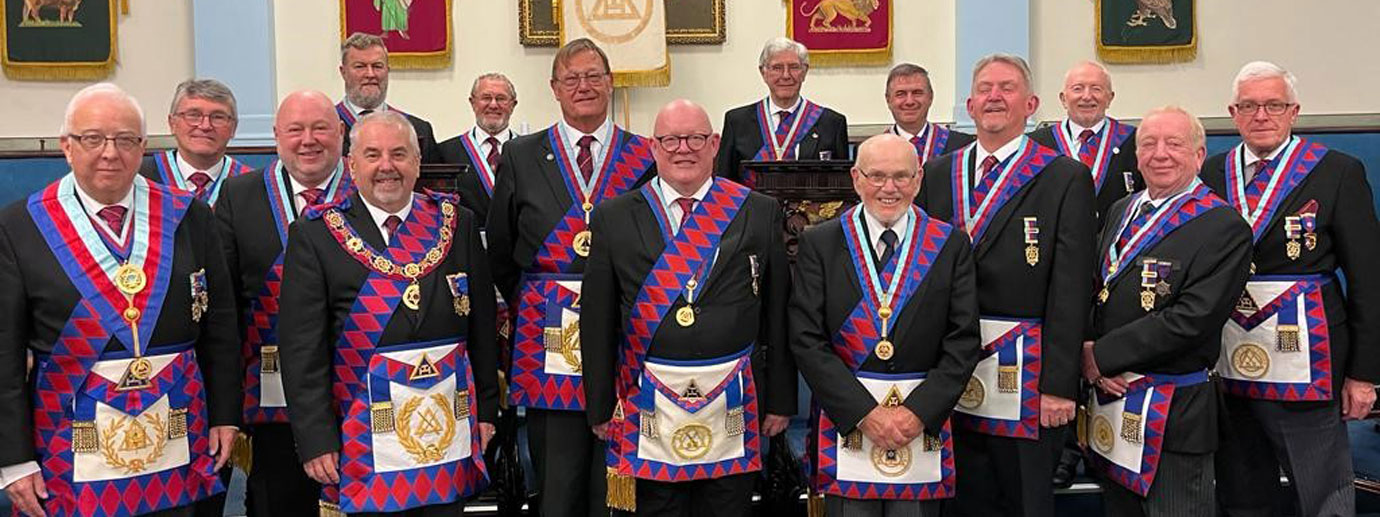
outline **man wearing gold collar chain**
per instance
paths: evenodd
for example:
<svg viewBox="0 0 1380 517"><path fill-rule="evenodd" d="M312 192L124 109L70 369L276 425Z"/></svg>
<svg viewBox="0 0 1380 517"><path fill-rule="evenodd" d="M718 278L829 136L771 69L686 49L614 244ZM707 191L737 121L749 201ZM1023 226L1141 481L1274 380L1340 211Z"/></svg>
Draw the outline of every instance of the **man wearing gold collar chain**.
<svg viewBox="0 0 1380 517"><path fill-rule="evenodd" d="M1300 110L1294 75L1272 63L1254 62L1244 65L1235 79L1229 111L1243 141L1226 153L1207 159L1201 178L1245 218L1253 229L1252 275L1223 331L1222 354L1216 369L1222 375L1228 418L1218 465L1220 503L1226 515L1270 515L1279 501L1261 494L1283 494L1278 474L1282 465L1298 502L1296 515L1349 515L1355 513L1354 479L1346 421L1365 418L1376 400L1375 385L1380 376L1380 273L1373 266L1380 229L1364 167L1359 160L1291 132ZM1345 291L1336 273L1339 269L1345 278Z"/></svg>
<svg viewBox="0 0 1380 517"><path fill-rule="evenodd" d="M240 416L240 364L233 294L210 207L184 191L171 189L136 175L145 142L144 116L136 101L114 85L103 83L80 90L69 103L62 127L61 147L73 172L0 213L0 343L0 409L6 416L0 428L0 483L22 515L193 515L193 503L225 490L215 473L228 461ZM34 354L34 369L26 372L27 353Z"/></svg>
<svg viewBox="0 0 1380 517"><path fill-rule="evenodd" d="M1217 392L1207 373L1217 359L1223 324L1246 280L1250 251L1250 234L1245 224L1196 177L1205 156L1205 136L1200 122L1179 107L1164 107L1147 112L1136 135L1138 165L1148 189L1112 204L1099 239L1098 292L1088 339L1083 345L1083 377L1093 385L1079 429L1088 448L1087 463L1099 476L1107 516L1215 516L1213 452L1217 447Z"/></svg>
<svg viewBox="0 0 1380 517"><path fill-rule="evenodd" d="M581 338L586 362L585 392L589 424L608 444L609 507L648 516L750 516L755 473L762 468L763 441L783 431L796 406L797 379L785 338L785 311L789 273L781 231L783 214L776 201L714 174L714 156L720 143L703 108L689 101L677 99L661 109L655 123L657 178L596 208L591 223L594 242L583 282Z"/></svg>
<svg viewBox="0 0 1380 517"><path fill-rule="evenodd" d="M853 185L863 203L834 220L811 229L801 237L790 315L790 339L799 365L821 410L809 453L814 467L811 479L824 480L814 491L823 494L826 515L871 516L939 516L941 500L955 496L950 416L977 363L980 347L975 265L967 234L911 205L921 183L917 151L906 138L885 133L868 139L858 148L858 162L852 171Z"/></svg>
<svg viewBox="0 0 1380 517"><path fill-rule="evenodd" d="M384 111L364 117L354 127L349 163L358 192L341 201L313 206L289 230L280 301L279 342L283 382L299 456L308 475L322 484L322 515L398 514L410 516L456 516L466 498L486 486L482 453L494 431L497 403L494 293L474 215L449 194L412 192L421 167L415 133L405 117Z"/></svg>

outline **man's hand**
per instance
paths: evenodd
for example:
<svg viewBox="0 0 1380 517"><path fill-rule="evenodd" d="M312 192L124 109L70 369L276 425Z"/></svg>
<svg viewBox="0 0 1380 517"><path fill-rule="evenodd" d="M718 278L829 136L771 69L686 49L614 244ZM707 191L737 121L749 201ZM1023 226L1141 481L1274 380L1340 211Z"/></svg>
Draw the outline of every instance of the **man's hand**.
<svg viewBox="0 0 1380 517"><path fill-rule="evenodd" d="M1090 383L1097 384L1098 379L1102 376L1096 364L1095 357L1093 350L1094 345L1094 341L1084 341L1082 351L1082 368L1084 378Z"/></svg>
<svg viewBox="0 0 1380 517"><path fill-rule="evenodd" d="M607 436L608 430L611 420L600 424L592 426L592 432L601 440L608 440Z"/></svg>
<svg viewBox="0 0 1380 517"><path fill-rule="evenodd" d="M1103 377L1098 379L1096 384L1103 392L1120 397L1125 395L1129 388L1129 382L1120 377Z"/></svg>
<svg viewBox="0 0 1380 517"><path fill-rule="evenodd" d="M918 417L915 424L909 424L905 416L916 417L904 408L891 408L878 405L871 410L858 425L858 429L862 431L866 437L876 444L886 449L896 449L904 446L919 433L908 435L910 425L918 426Z"/></svg>
<svg viewBox="0 0 1380 517"><path fill-rule="evenodd" d="M309 461L304 464L304 470L309 477L320 484L339 484L338 464L339 452L331 452L319 456Z"/></svg>
<svg viewBox="0 0 1380 517"><path fill-rule="evenodd" d="M774 436L784 431L789 426L789 417L785 416L771 414L767 414L762 425L762 433L768 437Z"/></svg>
<svg viewBox="0 0 1380 517"><path fill-rule="evenodd" d="M1075 405L1074 401L1053 395L1040 394L1040 422L1043 428L1051 428L1065 425L1074 417Z"/></svg>
<svg viewBox="0 0 1380 517"><path fill-rule="evenodd" d="M477 425L481 440L481 451L487 451L491 441L496 432L496 427L491 423L484 423L482 422Z"/></svg>
<svg viewBox="0 0 1380 517"><path fill-rule="evenodd" d="M41 505L40 500L49 498L46 488L40 472L35 472L16 481L5 488L7 496L14 504L15 508L28 517L47 517Z"/></svg>
<svg viewBox="0 0 1380 517"><path fill-rule="evenodd" d="M211 428L209 434L210 442L209 453L216 458L215 466L215 470L218 471L228 462L233 452L234 442L238 434L238 429L234 426L217 426Z"/></svg>
<svg viewBox="0 0 1380 517"><path fill-rule="evenodd" d="M1376 399L1376 393L1374 384L1349 378L1345 378L1342 394L1342 413L1344 420L1357 420L1365 418L1369 414Z"/></svg>

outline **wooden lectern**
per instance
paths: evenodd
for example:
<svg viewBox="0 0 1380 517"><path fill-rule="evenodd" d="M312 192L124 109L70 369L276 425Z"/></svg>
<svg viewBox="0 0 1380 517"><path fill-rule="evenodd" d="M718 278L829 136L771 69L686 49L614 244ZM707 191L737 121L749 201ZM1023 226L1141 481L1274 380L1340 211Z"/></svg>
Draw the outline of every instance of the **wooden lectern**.
<svg viewBox="0 0 1380 517"><path fill-rule="evenodd" d="M749 161L741 163L743 170L752 170L756 178L755 190L776 198L781 202L785 217L783 230L788 256L795 259L798 237L805 229L837 217L860 200L854 191L850 170L853 165L852 160L802 160L798 161Z"/></svg>
<svg viewBox="0 0 1380 517"><path fill-rule="evenodd" d="M469 173L469 166L456 164L422 164L419 177L414 187L414 191L421 192L423 188L439 192L458 194L459 190L459 181L462 176Z"/></svg>

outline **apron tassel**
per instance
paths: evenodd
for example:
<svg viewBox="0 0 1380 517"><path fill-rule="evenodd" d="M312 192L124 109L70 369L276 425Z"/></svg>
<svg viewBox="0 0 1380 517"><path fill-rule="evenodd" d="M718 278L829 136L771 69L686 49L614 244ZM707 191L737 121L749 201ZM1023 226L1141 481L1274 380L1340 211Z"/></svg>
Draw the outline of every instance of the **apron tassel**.
<svg viewBox="0 0 1380 517"><path fill-rule="evenodd" d="M636 479L630 475L619 474L616 468L609 467L606 475L607 483L607 505L613 509L630 512L636 512Z"/></svg>
<svg viewBox="0 0 1380 517"><path fill-rule="evenodd" d="M325 501L319 501L319 517L349 517L341 510L339 505Z"/></svg>
<svg viewBox="0 0 1380 517"><path fill-rule="evenodd" d="M808 492L807 501L807 517L824 517L825 513L825 507L824 494L814 491Z"/></svg>
<svg viewBox="0 0 1380 517"><path fill-rule="evenodd" d="M252 447L253 445L252 438L242 431L238 433L234 442L230 459L230 464L238 468L247 474L251 472L253 461Z"/></svg>

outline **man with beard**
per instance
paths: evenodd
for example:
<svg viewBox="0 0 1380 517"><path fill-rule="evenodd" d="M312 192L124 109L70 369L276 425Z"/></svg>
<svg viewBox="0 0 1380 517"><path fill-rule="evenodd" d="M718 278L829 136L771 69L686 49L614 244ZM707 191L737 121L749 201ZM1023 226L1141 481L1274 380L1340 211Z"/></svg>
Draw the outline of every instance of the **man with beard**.
<svg viewBox="0 0 1380 517"><path fill-rule="evenodd" d="M339 71L344 82L346 97L335 105L341 121L345 123L347 134L344 141L344 151L348 154L350 146L349 133L358 118L377 111L397 111L406 117L417 133L422 163L440 163L440 157L431 123L386 104L389 74L388 52L384 42L379 36L357 32L349 36L341 45L341 63Z"/></svg>
<svg viewBox="0 0 1380 517"><path fill-rule="evenodd" d="M277 111L274 128L278 159L267 167L227 181L216 213L235 291L246 365L244 412L247 433L252 439L252 468L248 474L246 506L250 516L303 515L317 510L320 487L300 470L288 417L287 401L284 397L277 329L279 298L288 228L308 206L341 199L351 192L350 179L341 160L342 127L326 94L314 91L298 91L285 96Z"/></svg>
<svg viewBox="0 0 1380 517"><path fill-rule="evenodd" d="M911 63L901 63L892 68L887 78L885 97L894 121L893 126L887 131L907 140L915 147L921 167L929 160L955 151L974 141L974 136L928 122L928 114L934 99L934 93L928 71L922 67Z"/></svg>
<svg viewBox="0 0 1380 517"><path fill-rule="evenodd" d="M844 116L828 108L816 104L802 97L801 89L809 70L809 50L802 44L783 36L767 41L759 57L759 72L770 93L760 101L728 111L724 117L722 140L716 162L715 173L751 187L755 186L755 179L750 173L739 170L741 162L750 160L769 161L822 159L827 155L830 159L849 160L847 122Z"/></svg>
<svg viewBox="0 0 1380 517"><path fill-rule="evenodd" d="M234 95L226 85L214 79L192 79L180 83L177 87L167 121L177 143L176 149L156 153L144 159L138 173L151 180L194 193L196 198L215 206L225 179L247 173L252 169L226 154L226 150L237 129L237 110Z"/></svg>
<svg viewBox="0 0 1380 517"><path fill-rule="evenodd" d="M487 73L475 79L468 99L475 117L475 126L469 130L440 144L440 152L443 163L467 165L471 172L460 179L459 194L462 203L474 212L481 223L487 220L488 213L503 145L517 135L509 126L510 118L518 102L515 88L509 79L501 73Z"/></svg>
<svg viewBox="0 0 1380 517"><path fill-rule="evenodd" d="M604 52L590 40L582 38L567 43L554 55L549 86L561 109L561 120L541 132L517 137L504 145L487 226L489 250L495 281L504 299L515 305L516 317L510 380L510 403L526 407L530 453L533 462L539 511L545 516L606 515L605 445L591 430L585 414L579 322L581 279L590 250L591 234L587 229L590 215L599 203L636 188L656 173L649 140L619 128L608 117L613 78Z"/></svg>
<svg viewBox="0 0 1380 517"><path fill-rule="evenodd" d="M355 143L348 160L358 192L338 202L314 206L289 231L281 296L280 342L284 384L297 450L307 475L323 485L321 516L398 515L406 517L454 516L462 513L465 498L482 489L487 481L481 454L494 432L498 392L495 363L493 289L474 217L449 194L412 192L420 170L415 131L402 114L383 112L366 116L352 129Z"/></svg>
<svg viewBox="0 0 1380 517"><path fill-rule="evenodd" d="M983 351L974 373L957 405L955 438L958 498L952 501L953 514L971 516L1053 515L1052 472L1069 423L1073 419L1078 387L1078 353L1089 311L1095 236L1092 181L1082 165L1024 136L1026 119L1038 109L1039 101L1030 89L1032 73L1023 58L996 53L977 61L967 110L977 125L977 141L962 150L927 163L919 203L932 217L947 221L971 235L976 265Z"/></svg>
<svg viewBox="0 0 1380 517"><path fill-rule="evenodd" d="M1380 230L1364 165L1355 158L1291 133L1300 111L1294 76L1274 63L1252 62L1242 67L1233 84L1233 102L1228 109L1243 141L1226 153L1207 159L1201 178L1245 218L1253 232L1252 274L1225 324L1217 369L1223 380L1228 425L1218 459L1218 495L1225 515L1273 515L1278 500L1261 494L1282 494L1278 474L1282 465L1298 504L1297 515L1350 515L1355 513L1354 479L1346 420L1365 419L1376 399L1375 385L1380 373L1380 276L1373 267ZM1345 279L1345 290L1335 272L1340 270Z"/></svg>

